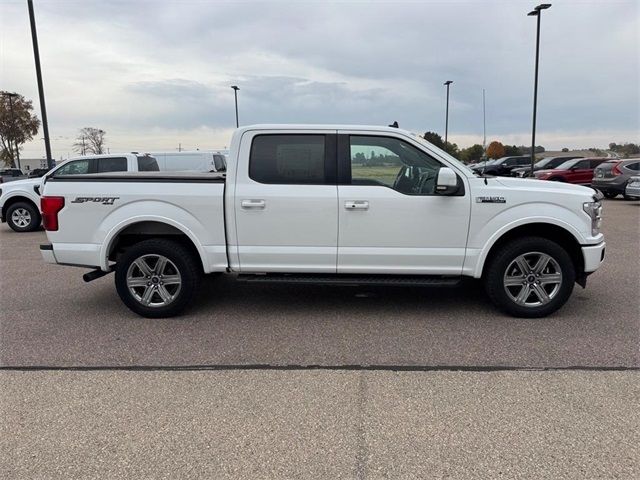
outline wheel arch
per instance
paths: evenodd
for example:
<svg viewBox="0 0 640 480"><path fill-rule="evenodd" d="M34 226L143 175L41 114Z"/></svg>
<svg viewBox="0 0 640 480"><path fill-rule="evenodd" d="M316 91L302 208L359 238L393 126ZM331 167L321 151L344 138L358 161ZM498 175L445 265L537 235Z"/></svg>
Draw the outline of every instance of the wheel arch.
<svg viewBox="0 0 640 480"><path fill-rule="evenodd" d="M206 273L206 254L194 234L186 227L166 218L145 217L124 222L112 228L103 242L100 256L102 263L101 270L109 270L109 261L117 262L118 257L129 247L144 240L155 238L167 238L182 243L199 261L202 268Z"/></svg>
<svg viewBox="0 0 640 480"><path fill-rule="evenodd" d="M485 250L478 263L477 268L476 277L483 277L486 271L486 267L491 261L496 252L505 244L518 238L533 237L541 237L554 241L564 248L569 254L575 267L577 279L581 277L584 271L584 260L581 245L579 239L570 231L562 226L551 223L543 222L535 222L516 226L498 235L490 245Z"/></svg>
<svg viewBox="0 0 640 480"><path fill-rule="evenodd" d="M39 216L41 216L39 204L33 200L33 199L26 195L20 194L16 194L6 199L2 207L1 214L2 212L2 218L6 218L8 209L15 203L24 202L31 204L36 210Z"/></svg>

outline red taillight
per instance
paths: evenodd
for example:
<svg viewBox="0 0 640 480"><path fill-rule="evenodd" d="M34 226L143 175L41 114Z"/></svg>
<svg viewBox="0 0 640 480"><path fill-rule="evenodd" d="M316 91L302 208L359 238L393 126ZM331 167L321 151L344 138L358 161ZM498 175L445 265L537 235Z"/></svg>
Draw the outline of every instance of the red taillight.
<svg viewBox="0 0 640 480"><path fill-rule="evenodd" d="M623 162L617 162L613 167L611 171L612 175L616 176L621 175L624 173L618 169L619 165Z"/></svg>
<svg viewBox="0 0 640 480"><path fill-rule="evenodd" d="M46 231L58 231L58 214L65 204L64 197L45 196L41 198L41 208L43 224Z"/></svg>

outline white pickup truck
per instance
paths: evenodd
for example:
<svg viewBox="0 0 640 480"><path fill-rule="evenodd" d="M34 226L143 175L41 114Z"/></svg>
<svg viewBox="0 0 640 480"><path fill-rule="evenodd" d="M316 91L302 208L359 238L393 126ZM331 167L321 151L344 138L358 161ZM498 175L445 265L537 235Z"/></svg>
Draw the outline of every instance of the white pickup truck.
<svg viewBox="0 0 640 480"><path fill-rule="evenodd" d="M156 159L147 155L127 154L112 154L94 155L72 158L59 164L42 177L14 181L6 184L0 184L0 220L7 223L14 232L29 232L38 229L41 223L41 215L39 209L41 192L48 176L58 176L121 171L126 172L155 171L159 169Z"/></svg>
<svg viewBox="0 0 640 480"><path fill-rule="evenodd" d="M47 176L42 203L44 224L50 243L39 247L46 262L94 268L83 276L87 282L115 270L115 285L122 300L132 311L147 317L169 317L182 311L195 296L202 274L221 272L237 274L239 280L259 282L298 282L349 285L455 285L464 276L483 280L489 297L499 308L515 316L538 317L552 313L566 303L576 282L585 287L586 277L600 266L606 249L601 227L601 202L592 188L532 179L482 177L419 136L396 128L367 126L258 125L239 128L233 135L226 174L210 173L194 174L161 172Z"/></svg>

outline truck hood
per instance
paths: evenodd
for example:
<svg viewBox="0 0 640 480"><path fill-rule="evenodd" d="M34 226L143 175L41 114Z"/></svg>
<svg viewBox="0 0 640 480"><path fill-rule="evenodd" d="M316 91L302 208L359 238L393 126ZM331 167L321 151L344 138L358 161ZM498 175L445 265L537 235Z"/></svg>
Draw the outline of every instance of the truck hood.
<svg viewBox="0 0 640 480"><path fill-rule="evenodd" d="M36 185L40 185L42 181L41 177L36 178L25 179L8 182L2 185L2 191L8 191L13 189L17 189L32 188Z"/></svg>
<svg viewBox="0 0 640 480"><path fill-rule="evenodd" d="M528 190L533 192L540 191L548 191L552 190L559 193L564 192L572 194L583 194L588 196L592 196L596 193L592 188L561 182L553 182L529 178L496 177L495 180L507 188L513 188L521 190Z"/></svg>

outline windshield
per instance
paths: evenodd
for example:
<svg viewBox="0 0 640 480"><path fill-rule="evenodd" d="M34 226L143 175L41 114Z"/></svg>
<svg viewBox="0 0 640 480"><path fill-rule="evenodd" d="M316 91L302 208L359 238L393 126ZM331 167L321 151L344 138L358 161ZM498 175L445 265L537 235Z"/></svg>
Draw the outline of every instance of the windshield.
<svg viewBox="0 0 640 480"><path fill-rule="evenodd" d="M476 176L479 175L469 167L460 161L443 150L428 142L424 138L417 134L411 133L412 138L422 145L430 149L434 149L439 154L454 164L459 168L472 175Z"/></svg>
<svg viewBox="0 0 640 480"><path fill-rule="evenodd" d="M547 158L540 160L537 162L535 164L536 167L543 167L550 163L553 158Z"/></svg>
<svg viewBox="0 0 640 480"><path fill-rule="evenodd" d="M580 159L572 159L574 160L569 160L561 164L557 167L555 167L559 170L565 170L569 169L577 163Z"/></svg>

